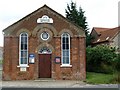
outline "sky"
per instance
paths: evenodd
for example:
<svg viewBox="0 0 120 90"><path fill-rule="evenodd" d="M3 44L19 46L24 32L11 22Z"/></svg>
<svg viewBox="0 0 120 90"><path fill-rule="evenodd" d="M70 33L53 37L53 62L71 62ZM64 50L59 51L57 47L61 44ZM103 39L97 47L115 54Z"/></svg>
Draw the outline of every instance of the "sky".
<svg viewBox="0 0 120 90"><path fill-rule="evenodd" d="M0 0L0 46L3 46L3 34L2 30L9 26L15 22L19 20L27 15L41 7L45 4L49 6L51 8L64 16L65 16L65 10L67 6L71 1L71 0L4 0ZM85 12L85 16L87 17L88 27L90 32L93 27L100 27L113 28L118 26L118 4L119 0L72 0L74 2L76 2L78 9L81 5L82 8Z"/></svg>

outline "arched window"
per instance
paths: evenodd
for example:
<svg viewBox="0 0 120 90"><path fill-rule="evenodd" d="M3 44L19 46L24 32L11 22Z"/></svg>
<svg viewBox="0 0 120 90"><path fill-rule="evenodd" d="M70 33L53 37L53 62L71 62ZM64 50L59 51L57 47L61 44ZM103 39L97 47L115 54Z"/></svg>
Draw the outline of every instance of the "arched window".
<svg viewBox="0 0 120 90"><path fill-rule="evenodd" d="M21 33L19 39L19 65L22 66L27 66L28 64L28 34L26 33Z"/></svg>
<svg viewBox="0 0 120 90"><path fill-rule="evenodd" d="M47 48L48 47L44 47L40 49L39 52L41 54L51 54L52 53L51 49Z"/></svg>
<svg viewBox="0 0 120 90"><path fill-rule="evenodd" d="M70 35L67 33L63 33L61 37L61 41L62 51L62 65L70 65Z"/></svg>

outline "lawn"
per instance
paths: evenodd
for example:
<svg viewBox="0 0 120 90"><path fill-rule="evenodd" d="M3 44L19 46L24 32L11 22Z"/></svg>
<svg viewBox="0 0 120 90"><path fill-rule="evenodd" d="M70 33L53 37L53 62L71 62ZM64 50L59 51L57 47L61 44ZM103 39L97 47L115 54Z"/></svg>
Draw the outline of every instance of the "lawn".
<svg viewBox="0 0 120 90"><path fill-rule="evenodd" d="M107 74L97 73L91 72L87 72L87 76L86 79L87 77L86 81L87 83L92 84L112 84L110 83L114 84L112 83L117 83L116 79L115 78L116 75L114 74L115 75L111 74Z"/></svg>

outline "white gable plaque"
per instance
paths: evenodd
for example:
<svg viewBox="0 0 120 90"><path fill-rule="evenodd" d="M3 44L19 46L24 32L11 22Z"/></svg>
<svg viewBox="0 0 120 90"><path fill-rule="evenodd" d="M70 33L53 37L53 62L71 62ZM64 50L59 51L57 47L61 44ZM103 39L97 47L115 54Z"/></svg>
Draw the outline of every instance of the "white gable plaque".
<svg viewBox="0 0 120 90"><path fill-rule="evenodd" d="M48 17L47 15L43 15L42 17L37 19L37 23L53 23L53 19Z"/></svg>

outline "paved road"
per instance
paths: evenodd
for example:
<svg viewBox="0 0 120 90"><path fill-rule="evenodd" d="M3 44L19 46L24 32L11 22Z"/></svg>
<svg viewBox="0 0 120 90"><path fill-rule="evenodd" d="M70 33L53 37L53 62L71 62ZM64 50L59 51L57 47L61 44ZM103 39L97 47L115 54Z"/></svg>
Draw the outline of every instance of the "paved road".
<svg viewBox="0 0 120 90"><path fill-rule="evenodd" d="M71 81L67 80L69 81L64 80L66 81L59 80L55 81L57 80L31 80L29 81L2 81L2 87L6 87L10 88L13 87L17 88L17 87L21 88L25 87L23 88L118 88L118 85L116 84L105 84L95 85L87 84L83 82L79 81Z"/></svg>

